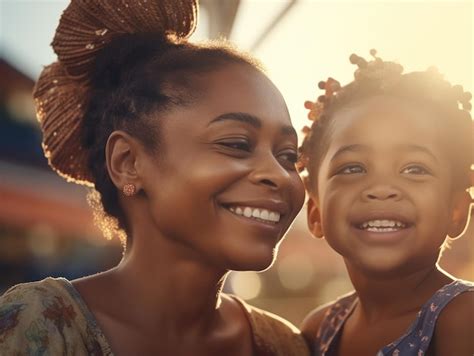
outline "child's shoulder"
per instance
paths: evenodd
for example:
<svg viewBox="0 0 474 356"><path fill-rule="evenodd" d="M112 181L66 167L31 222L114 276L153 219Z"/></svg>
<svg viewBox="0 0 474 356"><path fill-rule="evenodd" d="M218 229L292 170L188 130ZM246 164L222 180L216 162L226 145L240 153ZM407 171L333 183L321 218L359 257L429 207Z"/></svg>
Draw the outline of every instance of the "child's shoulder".
<svg viewBox="0 0 474 356"><path fill-rule="evenodd" d="M323 322L329 318L334 317L339 317L349 311L353 304L356 298L355 291L350 293L346 294L339 297L335 300L320 306L312 311L306 316L301 325L301 331L306 340L311 343L316 339L320 328Z"/></svg>
<svg viewBox="0 0 474 356"><path fill-rule="evenodd" d="M434 334L434 346L437 354L474 354L474 339L471 334L474 329L474 283L463 281L456 281L450 285L450 288L445 290L440 301L441 303L445 304L437 319Z"/></svg>

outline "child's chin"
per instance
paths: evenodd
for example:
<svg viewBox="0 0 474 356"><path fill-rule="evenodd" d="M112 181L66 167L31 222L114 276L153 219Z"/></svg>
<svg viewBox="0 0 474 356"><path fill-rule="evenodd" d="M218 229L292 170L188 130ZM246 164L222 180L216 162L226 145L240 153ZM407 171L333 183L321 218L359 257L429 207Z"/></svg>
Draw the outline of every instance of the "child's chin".
<svg viewBox="0 0 474 356"><path fill-rule="evenodd" d="M397 259L391 258L388 256L385 258L382 257L378 259L374 258L358 263L358 268L363 271L364 274L373 278L378 278L385 279L393 277L396 278L404 274L409 274L417 267L406 261L402 261Z"/></svg>

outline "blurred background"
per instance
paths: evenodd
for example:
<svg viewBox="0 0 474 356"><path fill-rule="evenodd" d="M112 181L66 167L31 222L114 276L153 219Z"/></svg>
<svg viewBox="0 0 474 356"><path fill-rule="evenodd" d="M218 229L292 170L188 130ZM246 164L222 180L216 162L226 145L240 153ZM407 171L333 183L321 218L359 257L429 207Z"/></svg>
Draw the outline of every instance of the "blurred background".
<svg viewBox="0 0 474 356"><path fill-rule="evenodd" d="M383 59L400 61L407 71L423 70L434 64L453 83L461 84L472 93L473 85L473 3L469 1L424 1L292 0L201 0L200 21L193 39L227 37L262 60L269 74L285 96L294 124L299 132L306 123L306 112L302 102L318 97L317 82L330 76L344 84L351 80L354 68L347 59L352 52L368 57L370 48L376 48ZM83 188L67 183L50 171L42 153L41 140L31 95L33 86L43 66L56 60L50 44L61 13L67 5L67 0L0 0L0 293L16 283L41 279L47 276L63 276L71 279L107 269L120 261L122 249L118 240L106 240L94 226ZM325 241L312 238L307 230L304 208L281 246L277 261L271 269L262 273L232 273L226 284L226 290L242 297L252 304L274 312L298 325L308 311L351 289L341 257L329 249ZM453 243L441 260L441 266L457 277L474 281L474 227L472 222L463 237Z"/></svg>

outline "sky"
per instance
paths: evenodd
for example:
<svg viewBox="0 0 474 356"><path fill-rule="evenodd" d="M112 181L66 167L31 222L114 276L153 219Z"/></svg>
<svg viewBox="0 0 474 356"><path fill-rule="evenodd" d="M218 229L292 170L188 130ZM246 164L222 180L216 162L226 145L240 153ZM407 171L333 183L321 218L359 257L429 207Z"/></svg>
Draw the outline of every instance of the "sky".
<svg viewBox="0 0 474 356"><path fill-rule="evenodd" d="M369 49L375 48L383 59L397 61L403 65L406 71L423 70L434 64L452 84L460 84L471 92L473 88L473 2L469 0L459 1L450 0L446 1L426 0L413 1L401 0L386 1L374 0L299 0L261 46L252 53L264 63L270 77L281 90L287 102L294 124L298 131L306 124L306 112L302 103L308 99L314 100L319 94L316 86L318 82L330 76L335 78L343 84L350 81L355 67L347 60L352 52L369 58ZM0 54L33 78L37 78L42 67L56 59L49 46L62 11L67 6L68 0L0 0ZM241 48L249 50L260 33L288 2L283 0L243 0L230 38ZM206 25L204 16L194 39L202 38Z"/></svg>

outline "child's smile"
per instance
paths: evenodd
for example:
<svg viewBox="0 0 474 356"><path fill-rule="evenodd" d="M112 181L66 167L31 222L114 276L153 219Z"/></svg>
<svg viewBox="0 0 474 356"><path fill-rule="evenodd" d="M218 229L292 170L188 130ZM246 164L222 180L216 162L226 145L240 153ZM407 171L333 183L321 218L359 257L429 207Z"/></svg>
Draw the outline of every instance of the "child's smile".
<svg viewBox="0 0 474 356"><path fill-rule="evenodd" d="M449 158L434 113L395 98L379 96L362 102L339 112L332 118L331 139L318 171L316 207L308 218L319 225L329 244L349 261L363 268L379 270L400 268L409 269L436 261L440 248L448 232L453 196L451 187L453 178L450 169Z"/></svg>

